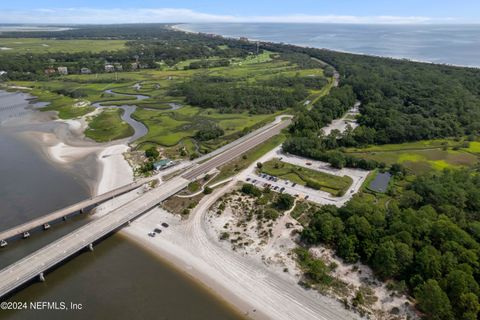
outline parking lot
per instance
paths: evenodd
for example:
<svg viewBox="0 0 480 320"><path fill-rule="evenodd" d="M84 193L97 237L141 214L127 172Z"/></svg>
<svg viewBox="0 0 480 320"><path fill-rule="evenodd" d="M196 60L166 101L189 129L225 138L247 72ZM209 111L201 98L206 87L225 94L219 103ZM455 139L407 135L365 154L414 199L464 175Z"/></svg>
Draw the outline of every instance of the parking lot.
<svg viewBox="0 0 480 320"><path fill-rule="evenodd" d="M327 163L322 162L282 153L281 148L277 148L260 159L260 162L265 162L274 158L282 159L281 161L297 165L303 167L338 176L348 176L352 178L353 182L344 195L339 197L332 196L331 194L320 190L316 190L290 181L274 177L264 174L257 174L257 170L254 163L242 174L238 178L244 182L251 183L260 188L269 188L273 191L281 193L287 193L300 199L304 199L310 201L320 204L329 204L341 207L353 197L358 191L365 180L369 172L364 170L347 168L339 169L334 169Z"/></svg>

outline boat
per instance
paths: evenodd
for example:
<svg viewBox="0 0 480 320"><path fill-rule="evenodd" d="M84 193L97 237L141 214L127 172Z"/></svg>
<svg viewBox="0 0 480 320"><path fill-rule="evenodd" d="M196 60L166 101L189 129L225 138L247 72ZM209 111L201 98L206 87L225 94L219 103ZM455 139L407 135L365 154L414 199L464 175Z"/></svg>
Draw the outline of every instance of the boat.
<svg viewBox="0 0 480 320"><path fill-rule="evenodd" d="M30 233L29 232L25 232L24 231L23 236L24 239L29 237L30 235Z"/></svg>
<svg viewBox="0 0 480 320"><path fill-rule="evenodd" d="M4 247L7 246L8 243L4 240L1 240L0 243L0 247Z"/></svg>
<svg viewBox="0 0 480 320"><path fill-rule="evenodd" d="M51 226L47 223L46 222L43 226L44 230L48 230Z"/></svg>

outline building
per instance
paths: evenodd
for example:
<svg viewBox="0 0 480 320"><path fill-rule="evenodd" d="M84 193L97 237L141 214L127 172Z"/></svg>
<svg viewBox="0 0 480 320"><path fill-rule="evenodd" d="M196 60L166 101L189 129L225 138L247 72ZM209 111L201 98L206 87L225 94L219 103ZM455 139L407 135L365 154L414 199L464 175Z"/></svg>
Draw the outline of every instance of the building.
<svg viewBox="0 0 480 320"><path fill-rule="evenodd" d="M176 164L175 163L175 162L169 159L161 159L163 160L156 161L153 165L155 170L158 171L163 170Z"/></svg>
<svg viewBox="0 0 480 320"><path fill-rule="evenodd" d="M123 71L123 67L122 64L118 63L115 63L114 66L116 71Z"/></svg>
<svg viewBox="0 0 480 320"><path fill-rule="evenodd" d="M110 64L106 64L105 67L105 71L108 72L114 72L115 70L115 69L114 65Z"/></svg>
<svg viewBox="0 0 480 320"><path fill-rule="evenodd" d="M68 68L66 67L58 67L57 69L59 74L62 75L68 75Z"/></svg>
<svg viewBox="0 0 480 320"><path fill-rule="evenodd" d="M53 68L48 68L44 70L45 75L52 75L56 73L56 70Z"/></svg>
<svg viewBox="0 0 480 320"><path fill-rule="evenodd" d="M132 64L131 62L131 69L133 70L137 70L139 68L139 64L137 62L133 62Z"/></svg>
<svg viewBox="0 0 480 320"><path fill-rule="evenodd" d="M7 73L7 71L1 71L0 69L0 76L6 75Z"/></svg>
<svg viewBox="0 0 480 320"><path fill-rule="evenodd" d="M87 68L83 67L85 68L81 68L80 72L82 73L80 74L90 74L92 73L90 69L88 68Z"/></svg>

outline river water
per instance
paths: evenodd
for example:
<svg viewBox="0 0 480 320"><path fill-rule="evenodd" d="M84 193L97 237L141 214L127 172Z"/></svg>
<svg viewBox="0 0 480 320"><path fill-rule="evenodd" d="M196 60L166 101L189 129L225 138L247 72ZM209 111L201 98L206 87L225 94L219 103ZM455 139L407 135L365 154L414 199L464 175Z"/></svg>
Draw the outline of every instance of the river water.
<svg viewBox="0 0 480 320"><path fill-rule="evenodd" d="M84 252L46 275L47 281L34 283L10 297L9 301L38 301L75 303L83 305L82 310L74 312L54 311L34 311L0 312L1 319L98 319L240 319L241 317L216 297L200 286L141 248L116 233L97 245L94 252ZM32 111L26 100L28 96L21 94L11 95L0 90L0 230L5 229L91 196L91 188L88 182L91 177L83 177L76 168L60 168L49 163L33 142L21 134L31 126L25 124L25 118L34 120L39 111ZM86 223L89 215L78 215L53 226L49 231L32 233L31 238L11 242L7 247L0 250L0 269ZM32 128L53 129L61 123L48 121L40 124L32 123Z"/></svg>

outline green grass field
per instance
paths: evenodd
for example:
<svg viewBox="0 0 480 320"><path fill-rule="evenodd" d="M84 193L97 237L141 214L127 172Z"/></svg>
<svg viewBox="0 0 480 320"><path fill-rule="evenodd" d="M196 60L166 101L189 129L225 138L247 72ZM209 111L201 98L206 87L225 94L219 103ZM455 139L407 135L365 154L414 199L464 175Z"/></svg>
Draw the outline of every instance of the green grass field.
<svg viewBox="0 0 480 320"><path fill-rule="evenodd" d="M469 143L469 147L467 148L461 149L469 152L479 154L480 154L480 142L474 141Z"/></svg>
<svg viewBox="0 0 480 320"><path fill-rule="evenodd" d="M453 169L475 165L479 161L479 157L474 153L480 153L480 143L476 142L470 142L469 148L462 148L464 141L456 141L452 139L439 139L435 140L427 140L409 143L381 145L364 148L350 148L345 150L345 152L361 158L370 159L386 163L386 165L390 165L394 163L400 163L412 173L418 174L433 170Z"/></svg>
<svg viewBox="0 0 480 320"><path fill-rule="evenodd" d="M0 41L0 54L7 54L12 53L16 54L21 53L38 53L61 52L71 53L78 52L91 52L112 51L124 49L126 41L122 40L54 40L35 38L2 38Z"/></svg>
<svg viewBox="0 0 480 320"><path fill-rule="evenodd" d="M278 159L275 159L265 162L260 170L263 173L310 187L327 192L335 196L340 196L344 194L354 181L350 177L346 176L341 177L332 175L314 170L294 165L289 163L283 162Z"/></svg>
<svg viewBox="0 0 480 320"><path fill-rule="evenodd" d="M120 109L104 109L100 114L96 116L89 122L89 126L85 131L85 135L90 138L98 142L107 142L113 140L125 138L134 135L134 129L126 122L122 121L121 116L124 110Z"/></svg>
<svg viewBox="0 0 480 320"><path fill-rule="evenodd" d="M51 104L43 110L57 111L60 118L65 119L81 117L93 111L91 104L98 102L104 106L137 105L137 109L131 117L141 122L148 128L148 134L135 142L139 148L157 145L163 146L173 153L177 152L184 147L188 155L200 152L209 152L274 119L274 117L291 110L286 109L273 114L250 114L246 112L230 114L221 113L216 110L187 105L183 96L169 96L171 88L199 74L226 77L239 84L254 84L279 76L323 76L323 69L302 69L288 61L281 60L269 51L257 56L252 55L242 59L234 58L229 66L204 69L182 70L183 67L192 61L185 61L173 68L150 69L128 72L97 74L72 74L58 78L52 78L47 81L16 81L7 84L32 88L32 94L40 100ZM215 124L224 129L225 135L217 139L202 142L194 141L194 135L201 128ZM120 136L116 130L105 130L99 138L103 141L113 140ZM311 96L327 94L331 86L327 85L321 90L311 90ZM118 95L118 94L145 94L149 98L139 101L133 97ZM109 117L108 121L117 123L111 127L122 126L119 118ZM108 43L105 48L114 48L114 43ZM117 94L105 93L108 88ZM172 111L172 104L181 107ZM69 42L61 42L65 49ZM95 43L87 46L95 50ZM78 42L77 50L83 50ZM56 41L57 49L62 48ZM33 41L30 47L35 48ZM90 131L89 135L96 135ZM41 42L41 38L35 40Z"/></svg>

